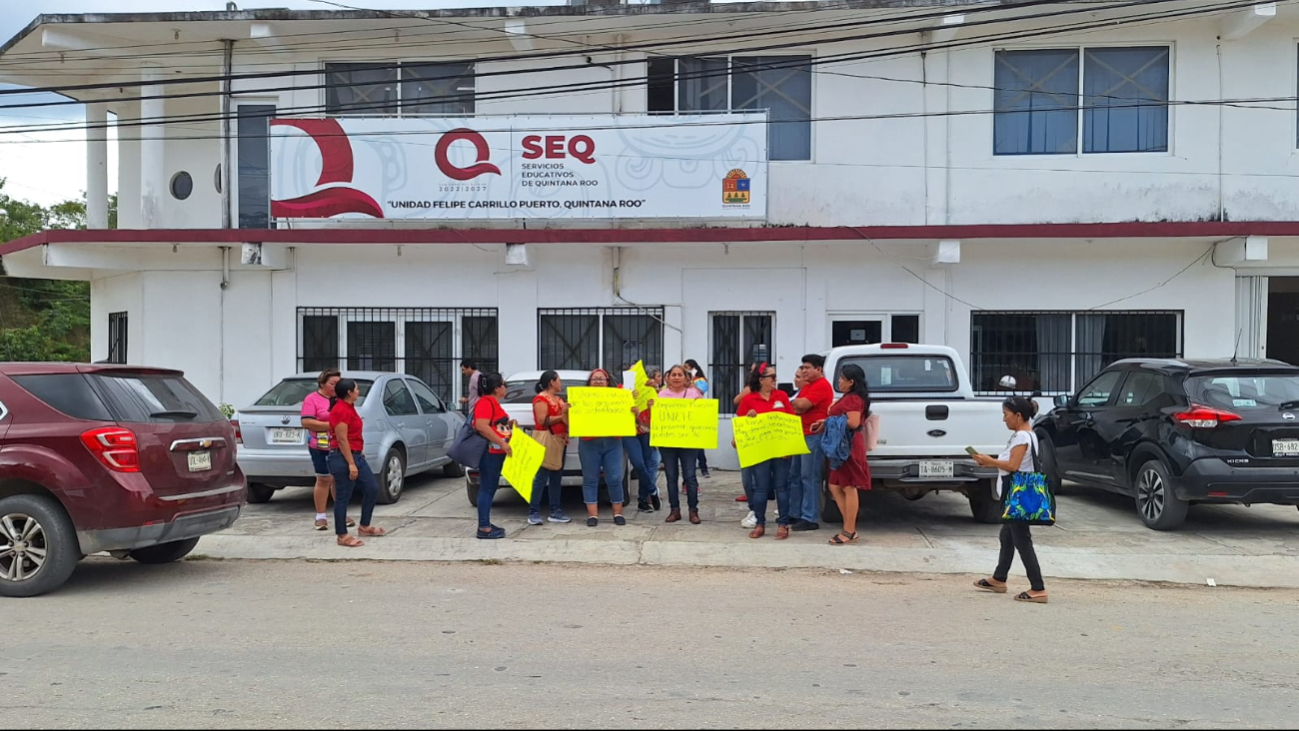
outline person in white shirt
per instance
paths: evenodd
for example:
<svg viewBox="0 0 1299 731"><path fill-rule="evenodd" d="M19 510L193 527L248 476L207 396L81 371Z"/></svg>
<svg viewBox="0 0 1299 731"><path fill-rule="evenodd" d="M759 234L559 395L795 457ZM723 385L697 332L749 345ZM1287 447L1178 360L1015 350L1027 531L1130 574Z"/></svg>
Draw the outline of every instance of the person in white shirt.
<svg viewBox="0 0 1299 731"><path fill-rule="evenodd" d="M1003 403L1003 421L1013 433L1006 447L996 459L988 455L973 455L976 463L984 467L996 467L1000 474L998 496L1004 495L1009 489L1011 472L1037 472L1034 455L1039 449L1038 441L1032 427L1032 420L1038 411L1034 400L1021 396L1012 396ZM992 577L976 581L975 586L981 590L1006 593L1009 569L1017 550L1030 582L1030 590L1016 595L1014 600L1033 603L1047 603L1048 599L1039 563L1033 546L1029 524L1021 522L1005 522L1001 528L999 561Z"/></svg>

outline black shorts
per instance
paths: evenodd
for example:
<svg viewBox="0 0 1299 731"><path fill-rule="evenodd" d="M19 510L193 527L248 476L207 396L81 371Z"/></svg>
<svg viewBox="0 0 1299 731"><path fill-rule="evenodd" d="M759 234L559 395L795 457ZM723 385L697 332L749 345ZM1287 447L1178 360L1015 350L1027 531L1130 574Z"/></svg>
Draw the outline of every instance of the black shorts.
<svg viewBox="0 0 1299 731"><path fill-rule="evenodd" d="M331 473L328 466L328 452L316 449L309 449L316 476L321 477L330 477Z"/></svg>

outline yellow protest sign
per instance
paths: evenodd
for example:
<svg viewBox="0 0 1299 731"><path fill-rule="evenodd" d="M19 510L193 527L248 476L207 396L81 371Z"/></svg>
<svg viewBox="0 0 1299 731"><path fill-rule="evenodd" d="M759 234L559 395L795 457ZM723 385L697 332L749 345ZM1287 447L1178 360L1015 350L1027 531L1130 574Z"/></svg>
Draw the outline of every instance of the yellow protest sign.
<svg viewBox="0 0 1299 731"><path fill-rule="evenodd" d="M569 434L574 437L615 437L636 436L636 429L632 393L624 389L608 387L573 387L568 390L568 397L571 407L569 414Z"/></svg>
<svg viewBox="0 0 1299 731"><path fill-rule="evenodd" d="M736 417L732 422L737 451L741 467L746 468L771 459L809 453L800 417L792 414L773 412L751 417Z"/></svg>
<svg viewBox="0 0 1299 731"><path fill-rule="evenodd" d="M523 429L515 428L509 441L513 453L505 459L502 471L502 475L508 482L525 500L530 501L535 478L545 458L545 447L525 433Z"/></svg>
<svg viewBox="0 0 1299 731"><path fill-rule="evenodd" d="M656 396L655 392L648 386L649 379L642 361L638 361L630 370L635 373L635 388L634 393L635 405L638 410L643 411L649 407L649 401Z"/></svg>
<svg viewBox="0 0 1299 731"><path fill-rule="evenodd" d="M651 436L651 445L657 447L700 449L716 449L718 445L718 420L719 408L717 399L657 399L653 409Z"/></svg>

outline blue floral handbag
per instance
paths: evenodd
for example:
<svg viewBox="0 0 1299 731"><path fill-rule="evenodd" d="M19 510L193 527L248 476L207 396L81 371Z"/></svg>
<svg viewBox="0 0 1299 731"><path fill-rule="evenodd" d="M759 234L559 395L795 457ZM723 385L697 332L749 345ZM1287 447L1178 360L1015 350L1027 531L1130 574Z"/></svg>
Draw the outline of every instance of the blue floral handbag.
<svg viewBox="0 0 1299 731"><path fill-rule="evenodd" d="M1030 444L1034 468L1032 472L1017 471L1010 476L1009 487L1005 492L1003 499L1004 510L1002 518L1003 522L1014 522L1049 526L1054 524L1056 519L1056 510L1055 499L1046 476L1041 470L1035 438Z"/></svg>

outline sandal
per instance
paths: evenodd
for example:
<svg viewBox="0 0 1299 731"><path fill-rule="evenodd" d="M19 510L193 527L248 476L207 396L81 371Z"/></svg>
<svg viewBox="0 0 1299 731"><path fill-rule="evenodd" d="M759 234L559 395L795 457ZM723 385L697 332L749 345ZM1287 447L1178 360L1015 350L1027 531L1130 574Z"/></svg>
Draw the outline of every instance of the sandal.
<svg viewBox="0 0 1299 731"><path fill-rule="evenodd" d="M351 528L356 526L355 520L349 517L347 518L345 523L347 527Z"/></svg>
<svg viewBox="0 0 1299 731"><path fill-rule="evenodd" d="M365 545L365 543L350 535L345 534L337 537L337 544L340 546L352 548L361 547Z"/></svg>
<svg viewBox="0 0 1299 731"><path fill-rule="evenodd" d="M790 532L790 527L787 525L780 525L777 530L776 539L779 540L783 540L788 539Z"/></svg>
<svg viewBox="0 0 1299 731"><path fill-rule="evenodd" d="M988 579L981 579L973 583L975 587L981 590L997 593L1007 593L1008 587L1004 584L999 585L991 583Z"/></svg>
<svg viewBox="0 0 1299 731"><path fill-rule="evenodd" d="M328 529L328 521L324 519L315 520L314 529L318 531L323 531Z"/></svg>
<svg viewBox="0 0 1299 731"><path fill-rule="evenodd" d="M1035 597L1026 592L1022 592L1015 596L1014 600L1018 602L1048 604L1048 595L1043 595Z"/></svg>
<svg viewBox="0 0 1299 731"><path fill-rule="evenodd" d="M840 532L828 542L831 545L845 545L855 543L859 535L855 532L850 534L846 532Z"/></svg>
<svg viewBox="0 0 1299 731"><path fill-rule="evenodd" d="M765 527L759 523L749 534L750 539L758 539L762 537L765 533Z"/></svg>
<svg viewBox="0 0 1299 731"><path fill-rule="evenodd" d="M386 528L363 526L358 529L358 533L364 536L377 537L386 536Z"/></svg>

